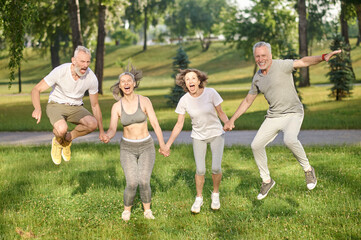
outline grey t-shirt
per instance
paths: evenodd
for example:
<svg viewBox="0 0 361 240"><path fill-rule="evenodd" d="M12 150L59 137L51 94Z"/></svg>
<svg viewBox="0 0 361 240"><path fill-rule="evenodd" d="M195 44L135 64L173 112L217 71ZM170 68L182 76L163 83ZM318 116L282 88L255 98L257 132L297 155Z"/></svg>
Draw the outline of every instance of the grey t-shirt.
<svg viewBox="0 0 361 240"><path fill-rule="evenodd" d="M263 93L265 97L269 104L269 108L266 117L270 118L279 117L289 113L304 113L303 106L298 96L295 88L292 74L293 68L293 60L272 60L271 66L267 75L263 75L260 70L254 75L251 88L248 94L255 95L259 93Z"/></svg>

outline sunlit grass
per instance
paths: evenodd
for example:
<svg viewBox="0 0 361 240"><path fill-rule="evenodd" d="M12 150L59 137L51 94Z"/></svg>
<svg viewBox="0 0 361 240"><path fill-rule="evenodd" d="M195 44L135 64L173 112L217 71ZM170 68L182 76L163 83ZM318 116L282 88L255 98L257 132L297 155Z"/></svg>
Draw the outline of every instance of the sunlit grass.
<svg viewBox="0 0 361 240"><path fill-rule="evenodd" d="M142 46L119 47L115 46L107 46L106 51L103 88L104 94L99 96L105 128L109 127L110 110L114 100L110 91L110 86L114 84L122 71L121 64L127 64L129 60L138 68L143 70L144 77L136 92L151 99L162 128L171 131L177 119L174 109L167 106L167 97L174 85L174 81L171 77L172 73L172 64L178 45L168 45L166 46L150 46L146 52L142 52ZM41 123L37 126L31 116L33 109L31 101L30 92L34 85L51 70L49 57L31 49L24 50L25 61L22 65L22 93L17 95L18 87L15 81L9 91L8 86L8 72L6 68L7 58L0 58L0 131L48 131L52 129L45 113L45 108L50 89L40 96L43 110L43 118ZM199 43L186 43L184 47L191 61L190 66L208 72L209 80L208 86L216 89L221 95L224 100L222 107L229 117L234 113L242 99L246 96L250 87L254 65L253 61L245 61L240 52L219 42L212 44L208 52L202 52ZM302 129L360 129L359 121L361 112L361 105L357 103L361 100L361 87L357 85L352 91L352 97L338 103L328 96L330 92L329 86L303 88L299 89L304 102L307 106L304 123ZM259 95L249 110L241 118L236 121L236 129L258 129L264 118L268 105L263 96ZM328 70L326 62L318 65L311 67L311 84L329 82L325 76ZM353 48L352 53L354 70L357 76L361 76L361 52L360 48ZM328 45L315 47L314 55L320 54L327 51ZM192 129L188 117L183 129L188 130ZM85 107L90 108L89 101L85 96ZM63 57L63 61L69 61L68 58Z"/></svg>
<svg viewBox="0 0 361 240"><path fill-rule="evenodd" d="M361 235L360 164L361 150L360 146L322 147L306 147L305 149L318 177L318 185L314 190L308 191L305 185L304 175L301 168L290 152L283 146L273 146L267 149L271 174L277 183L263 202L256 200L260 185L259 174L250 148L235 146L225 148L222 166L223 178L220 190L221 194L221 210L213 212L210 208L210 196L212 189L210 152L207 153L207 170L204 191L204 204L200 214L194 215L189 212L196 193L194 179L195 167L191 145L177 145L173 147L171 156L167 159L157 154L151 181L152 191L152 208L156 218L153 222L143 219L141 203L138 194L133 208L131 220L127 223L121 220L125 179L119 160L119 146L115 144L74 144L72 160L55 167L50 158L50 146L23 147L1 146L0 169L0 235L2 239L20 239L17 229L40 239L301 239L360 239Z"/></svg>

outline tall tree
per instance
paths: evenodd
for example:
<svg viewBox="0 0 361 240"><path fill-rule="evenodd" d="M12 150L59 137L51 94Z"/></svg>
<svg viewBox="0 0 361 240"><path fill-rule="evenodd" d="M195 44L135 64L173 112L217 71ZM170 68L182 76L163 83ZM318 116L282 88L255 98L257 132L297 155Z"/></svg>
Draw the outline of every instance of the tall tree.
<svg viewBox="0 0 361 240"><path fill-rule="evenodd" d="M149 27L149 23L152 23L153 27L157 25L159 18L165 11L169 3L170 3L174 0L139 0L135 1L131 1L130 5L126 8L125 13L126 18L133 24L136 26L143 24L143 51L147 51L147 30Z"/></svg>
<svg viewBox="0 0 361 240"><path fill-rule="evenodd" d="M77 0L69 0L69 9L70 21L72 32L72 38L73 46L73 50L75 50L78 45L83 45L83 41L81 29L80 10L79 5L79 1Z"/></svg>
<svg viewBox="0 0 361 240"><path fill-rule="evenodd" d="M9 87L11 87L11 83L15 80L15 71L20 71L21 60L23 59L23 52L25 40L25 33L29 25L37 16L37 1L33 0L24 1L22 0L4 0L0 2L0 28L3 29L3 33L7 45L9 50L9 62L8 66L10 70L9 83ZM21 85L19 83L19 88Z"/></svg>
<svg viewBox="0 0 361 240"><path fill-rule="evenodd" d="M357 20L359 33L358 38L356 45L357 46L359 46L361 41L361 3L356 3L354 4L355 6L357 16Z"/></svg>
<svg viewBox="0 0 361 240"><path fill-rule="evenodd" d="M103 80L104 54L105 54L105 38L106 34L105 29L106 6L102 3L102 0L99 0L98 7L98 34L97 41L96 54L95 71L98 81L98 89L100 94L103 94L102 84Z"/></svg>
<svg viewBox="0 0 361 240"><path fill-rule="evenodd" d="M68 1L43 0L39 1L38 14L38 18L33 22L30 33L33 38L33 41L39 43L35 46L43 53L47 53L50 48L52 69L60 65L60 51L62 50L65 52L70 53L68 49L70 37L70 29L68 13L69 8Z"/></svg>
<svg viewBox="0 0 361 240"><path fill-rule="evenodd" d="M299 25L299 54L301 58L307 56L308 56L308 52L307 33L307 27L306 6L306 0L298 0L298 5ZM302 79L299 84L300 87L310 86L309 72L309 68L305 68L301 68L300 70L301 78Z"/></svg>
<svg viewBox="0 0 361 240"><path fill-rule="evenodd" d="M173 71L172 78L174 78L174 82L175 84L171 91L170 95L169 95L165 97L169 99L167 103L169 106L173 107L177 106L178 103L180 99L185 93L182 87L176 84L176 79L175 79L179 69L187 69L189 65L190 61L189 62L188 56L181 45L179 45L179 47L177 51L176 57L172 58L174 59L173 64Z"/></svg>
<svg viewBox="0 0 361 240"><path fill-rule="evenodd" d="M343 50L341 54L338 54L333 58L329 60L330 71L327 75L332 83L335 85L331 88L331 92L330 96L336 98L336 101L340 101L343 98L351 95L352 83L355 79L352 69L351 63L351 59L349 58L349 54L346 53L350 51L350 45L345 42L344 37L340 36L341 35L336 35L333 40L330 47L332 51L336 50L341 49Z"/></svg>
<svg viewBox="0 0 361 240"><path fill-rule="evenodd" d="M207 51L211 44L211 40L213 36L218 34L218 28L216 27L221 21L221 14L220 14L223 9L228 9L229 5L228 5L226 0L176 0L171 7L165 22L172 32L172 34L177 36L179 38L183 38L186 34L195 36L199 40L203 51Z"/></svg>
<svg viewBox="0 0 361 240"><path fill-rule="evenodd" d="M284 6L285 3L281 1L261 0L253 0L254 6L250 9L240 10L233 8L222 12L223 25L221 25L222 30L225 37L225 42L229 43L237 48L242 50L243 56L247 59L253 56L252 47L256 42L261 41L269 42L272 46L272 53L274 57L279 56L280 52L286 48L287 48L288 44L292 44L296 34L295 17L287 6ZM257 64L255 64L254 73L257 69Z"/></svg>

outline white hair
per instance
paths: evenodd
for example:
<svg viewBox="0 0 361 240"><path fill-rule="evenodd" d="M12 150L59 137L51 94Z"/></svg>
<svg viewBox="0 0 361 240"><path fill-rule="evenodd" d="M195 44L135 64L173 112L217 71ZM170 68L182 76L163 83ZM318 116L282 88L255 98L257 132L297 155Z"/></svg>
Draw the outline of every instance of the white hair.
<svg viewBox="0 0 361 240"><path fill-rule="evenodd" d="M79 47L78 45L74 52L74 57L76 57L79 52L83 52L89 55L90 57L91 55L91 53L89 49L83 46L79 45Z"/></svg>
<svg viewBox="0 0 361 240"><path fill-rule="evenodd" d="M257 42L253 47L253 54L255 53L255 49L260 47L264 46L268 48L270 54L272 54L271 47L271 45L269 43L261 41L262 42Z"/></svg>

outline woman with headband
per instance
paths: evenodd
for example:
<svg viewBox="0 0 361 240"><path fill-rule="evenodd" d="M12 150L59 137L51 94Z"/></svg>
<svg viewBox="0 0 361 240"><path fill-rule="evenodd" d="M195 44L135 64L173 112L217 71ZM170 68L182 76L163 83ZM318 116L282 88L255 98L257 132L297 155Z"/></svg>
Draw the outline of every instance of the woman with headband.
<svg viewBox="0 0 361 240"><path fill-rule="evenodd" d="M126 179L126 187L124 193L124 210L122 214L122 219L127 222L130 218L131 210L138 186L139 186L140 195L144 210L144 217L147 219L155 219L150 208L151 202L151 193L150 180L155 160L155 150L153 140L149 133L147 123L147 117L153 128L158 140L161 149L164 151L165 147L162 131L160 127L151 102L148 98L134 93L134 89L137 88L142 77L142 72L131 66L131 71L128 64L126 71L119 76L119 81L111 87L113 95L117 102L112 105L110 125L106 135L109 137L105 140L106 144L110 139L114 137L116 133L118 118L123 126L123 135L120 144L120 160Z"/></svg>

